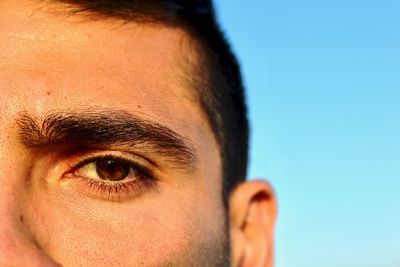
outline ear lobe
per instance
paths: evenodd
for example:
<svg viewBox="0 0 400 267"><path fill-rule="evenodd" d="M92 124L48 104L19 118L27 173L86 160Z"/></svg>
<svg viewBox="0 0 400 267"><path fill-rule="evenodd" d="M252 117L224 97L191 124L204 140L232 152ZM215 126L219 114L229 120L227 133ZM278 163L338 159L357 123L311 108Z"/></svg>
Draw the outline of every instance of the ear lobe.
<svg viewBox="0 0 400 267"><path fill-rule="evenodd" d="M253 180L244 183L238 186L231 195L230 200L231 237L232 247L233 266L244 267L273 267L273 240L274 228L277 210L276 205L276 201L273 189L266 181L260 180Z"/></svg>

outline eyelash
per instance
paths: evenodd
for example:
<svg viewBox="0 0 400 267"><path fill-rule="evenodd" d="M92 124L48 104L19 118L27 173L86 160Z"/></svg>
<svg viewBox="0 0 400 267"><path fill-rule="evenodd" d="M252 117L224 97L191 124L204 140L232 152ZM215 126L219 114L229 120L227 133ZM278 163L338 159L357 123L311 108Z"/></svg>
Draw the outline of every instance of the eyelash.
<svg viewBox="0 0 400 267"><path fill-rule="evenodd" d="M95 156L87 158L74 165L63 177L68 178L77 179L77 184L83 191L91 196L111 201L121 201L140 196L142 194L147 190L154 189L159 181L159 180L150 169L135 161L122 156L110 154L102 154L104 155ZM77 174L79 169L88 164L94 163L102 159L109 159L126 163L129 165L130 171L133 170L137 175L131 180L127 178L120 181L95 180L91 178L82 176Z"/></svg>

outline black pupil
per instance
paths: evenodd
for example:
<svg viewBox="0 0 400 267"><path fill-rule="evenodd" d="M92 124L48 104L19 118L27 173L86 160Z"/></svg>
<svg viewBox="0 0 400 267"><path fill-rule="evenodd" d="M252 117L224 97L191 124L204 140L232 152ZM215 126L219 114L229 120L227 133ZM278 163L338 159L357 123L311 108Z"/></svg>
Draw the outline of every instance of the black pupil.
<svg viewBox="0 0 400 267"><path fill-rule="evenodd" d="M121 160L107 159L100 159L96 161L96 170L101 179L105 179L103 180L117 181L125 179L128 175L130 170L130 164Z"/></svg>

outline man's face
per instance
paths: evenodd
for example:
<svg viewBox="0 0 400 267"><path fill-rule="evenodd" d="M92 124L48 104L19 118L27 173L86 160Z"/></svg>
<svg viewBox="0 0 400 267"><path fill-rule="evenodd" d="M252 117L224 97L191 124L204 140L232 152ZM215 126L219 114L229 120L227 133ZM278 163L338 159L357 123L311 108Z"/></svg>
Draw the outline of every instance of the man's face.
<svg viewBox="0 0 400 267"><path fill-rule="evenodd" d="M184 55L191 55L189 37L184 31L160 25L126 24L113 20L91 20L77 15L68 18L51 12L27 1L0 1L0 123L2 127L0 134L0 266L50 265L53 261L65 266L205 266L228 263L228 237L226 233L226 216L222 201L221 161L213 134L191 88L184 81L181 60Z"/></svg>

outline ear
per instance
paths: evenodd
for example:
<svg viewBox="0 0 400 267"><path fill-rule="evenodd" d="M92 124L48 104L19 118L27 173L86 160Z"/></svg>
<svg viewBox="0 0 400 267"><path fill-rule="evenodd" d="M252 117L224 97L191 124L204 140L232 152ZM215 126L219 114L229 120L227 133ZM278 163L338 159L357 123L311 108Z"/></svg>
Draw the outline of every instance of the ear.
<svg viewBox="0 0 400 267"><path fill-rule="evenodd" d="M251 180L239 185L230 196L230 222L232 257L232 263L234 267L272 267L274 258L273 241L274 227L277 211L275 194L272 188L266 181L260 180Z"/></svg>

